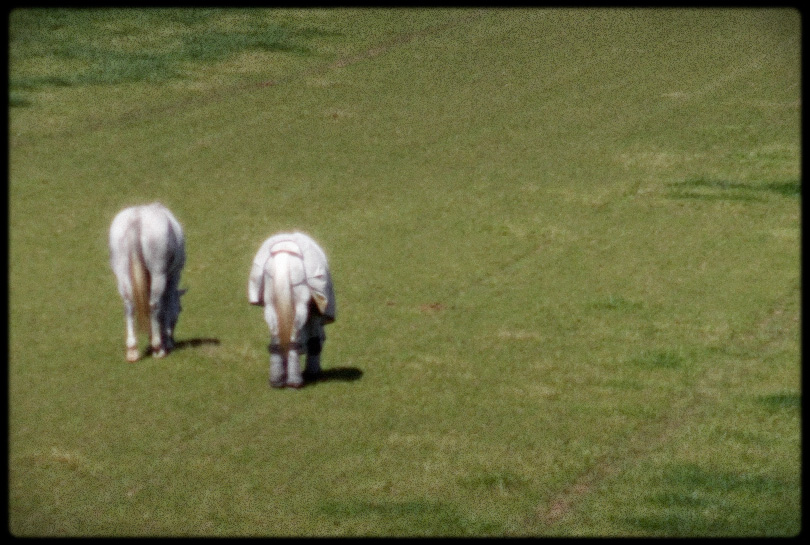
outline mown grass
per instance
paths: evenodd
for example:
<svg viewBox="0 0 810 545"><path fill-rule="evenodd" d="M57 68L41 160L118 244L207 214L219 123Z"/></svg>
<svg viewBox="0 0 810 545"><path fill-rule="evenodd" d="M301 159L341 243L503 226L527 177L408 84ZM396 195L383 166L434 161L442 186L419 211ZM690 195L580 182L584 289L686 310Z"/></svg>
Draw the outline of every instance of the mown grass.
<svg viewBox="0 0 810 545"><path fill-rule="evenodd" d="M790 10L90 10L79 12L20 10L11 13L10 84L9 526L14 535L213 536L324 535L541 535L738 536L791 535L800 531L799 354L799 24ZM304 229L321 241L331 260L340 309L323 352L328 379L297 391L272 391L267 384L266 325L244 298L249 262L264 237L290 227ZM123 361L123 316L106 255L106 229L118 208L157 198L172 208L187 230L188 259L183 284L189 287L177 334L182 347L163 360ZM110 51L128 67L106 71Z"/></svg>
<svg viewBox="0 0 810 545"><path fill-rule="evenodd" d="M281 51L306 55L309 51L303 43L314 32L310 29L292 30L269 21L259 13L245 10L119 9L91 10L59 9L14 10L12 17L11 35L14 72L10 76L11 91L34 90L49 86L113 85L137 82L159 82L181 77L188 69L193 70L195 65L220 61L247 51Z"/></svg>

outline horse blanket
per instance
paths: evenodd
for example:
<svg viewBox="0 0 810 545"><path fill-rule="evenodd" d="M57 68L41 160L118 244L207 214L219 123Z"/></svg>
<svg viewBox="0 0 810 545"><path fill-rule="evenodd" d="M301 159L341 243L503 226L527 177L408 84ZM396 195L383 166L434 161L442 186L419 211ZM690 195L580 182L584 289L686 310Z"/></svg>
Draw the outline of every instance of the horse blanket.
<svg viewBox="0 0 810 545"><path fill-rule="evenodd" d="M254 305L264 305L265 264L276 251L285 251L295 253L302 257L306 276L305 282L312 292L315 305L322 316L324 324L333 323L336 317L336 304L331 276L326 256L324 252L310 236L299 232L277 234L269 238L262 244L253 261L248 284L248 301Z"/></svg>

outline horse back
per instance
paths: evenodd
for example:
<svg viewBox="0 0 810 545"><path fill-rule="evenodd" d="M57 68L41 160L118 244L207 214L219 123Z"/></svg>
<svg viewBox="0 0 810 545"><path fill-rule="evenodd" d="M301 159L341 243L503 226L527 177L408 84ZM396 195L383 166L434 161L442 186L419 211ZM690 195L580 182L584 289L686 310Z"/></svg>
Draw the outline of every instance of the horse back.
<svg viewBox="0 0 810 545"><path fill-rule="evenodd" d="M140 240L145 261L150 272L170 274L179 271L184 266L185 260L184 236L180 224L168 209L159 203L155 203L141 208L139 217L140 223Z"/></svg>
<svg viewBox="0 0 810 545"><path fill-rule="evenodd" d="M110 264L119 280L128 283L125 277L129 277L130 257L137 254L143 256L144 265L151 275L178 275L185 264L185 247L183 230L178 221L166 207L158 203L153 204L126 208L118 213L111 224L109 236Z"/></svg>

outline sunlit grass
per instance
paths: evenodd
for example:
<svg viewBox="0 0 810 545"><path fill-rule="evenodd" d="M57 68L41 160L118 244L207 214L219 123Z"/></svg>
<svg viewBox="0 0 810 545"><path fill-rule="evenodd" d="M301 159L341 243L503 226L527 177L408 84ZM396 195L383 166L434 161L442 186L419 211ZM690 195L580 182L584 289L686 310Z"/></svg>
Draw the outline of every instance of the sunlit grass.
<svg viewBox="0 0 810 545"><path fill-rule="evenodd" d="M523 10L340 10L15 10L11 15L9 243L9 522L14 535L177 536L375 535L698 536L790 535L800 528L799 206L800 202L798 21L791 11ZM326 379L294 392L268 388L267 327L244 293L251 260L262 241L276 230L307 230L325 247L332 266L340 309L322 353ZM106 252L108 222L121 207L155 199L166 203L185 226L188 254L177 350L164 360L123 361L124 319Z"/></svg>

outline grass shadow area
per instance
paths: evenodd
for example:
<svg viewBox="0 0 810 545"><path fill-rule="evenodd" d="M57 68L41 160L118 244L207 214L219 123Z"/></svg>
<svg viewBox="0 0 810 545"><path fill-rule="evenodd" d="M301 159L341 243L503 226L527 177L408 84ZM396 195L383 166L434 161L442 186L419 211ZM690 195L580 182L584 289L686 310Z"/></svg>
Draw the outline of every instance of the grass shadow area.
<svg viewBox="0 0 810 545"><path fill-rule="evenodd" d="M760 183L737 182L722 180L710 180L700 178L679 182L667 183L668 190L667 196L671 198L706 200L723 200L756 201L761 200L760 195L764 193L770 193L788 197L799 197L801 193L801 185L800 180Z"/></svg>
<svg viewBox="0 0 810 545"><path fill-rule="evenodd" d="M220 340L216 338L195 338L180 341L176 341L170 352L208 345L213 345L217 346L220 344ZM153 356L154 352L152 346L147 346L144 350L142 358Z"/></svg>
<svg viewBox="0 0 810 545"><path fill-rule="evenodd" d="M323 514L341 522L352 521L365 528L374 528L371 533L382 536L402 537L407 536L437 537L442 536L476 536L502 534L502 527L495 522L467 515L453 505L442 502L429 500L383 501L370 501L348 500L325 502L321 504L320 509Z"/></svg>
<svg viewBox="0 0 810 545"><path fill-rule="evenodd" d="M760 396L758 399L759 402L769 408L774 409L800 409L802 403L801 398L801 394L797 393L783 393L781 394L777 394L765 396Z"/></svg>
<svg viewBox="0 0 810 545"><path fill-rule="evenodd" d="M176 342L174 346L174 350L181 350L189 348L195 348L200 346L209 345L220 345L220 340L216 338L194 338Z"/></svg>
<svg viewBox="0 0 810 545"><path fill-rule="evenodd" d="M313 39L335 37L336 33L311 27L297 28L273 21L273 12L266 10L191 10L178 9L108 10L23 9L15 11L10 19L10 60L9 87L12 93L9 103L11 107L28 106L31 100L26 93L48 87L70 87L90 85L114 85L139 82L161 82L185 77L196 68L229 59L246 52L272 52L305 56L314 54L310 43ZM211 27L211 22L225 17L230 24Z"/></svg>
<svg viewBox="0 0 810 545"><path fill-rule="evenodd" d="M644 351L631 358L630 361L633 365L651 369L658 368L672 369L681 367L686 361L684 357L679 351L673 350L652 350L650 351Z"/></svg>
<svg viewBox="0 0 810 545"><path fill-rule="evenodd" d="M314 377L313 376L304 374L305 381L303 385L308 386L323 382L353 382L359 380L363 375L362 369L354 367L335 367L337 368L323 369L319 375Z"/></svg>
<svg viewBox="0 0 810 545"><path fill-rule="evenodd" d="M671 466L661 477L668 485L668 491L649 498L654 509L644 515L628 518L627 523L656 535L675 537L702 535L708 537L729 537L729 522L734 529L731 534L741 536L771 536L791 534L794 530L793 510L784 509L791 485L774 478L747 473L734 473L715 471L690 464ZM767 509L762 509L752 498L766 498Z"/></svg>

